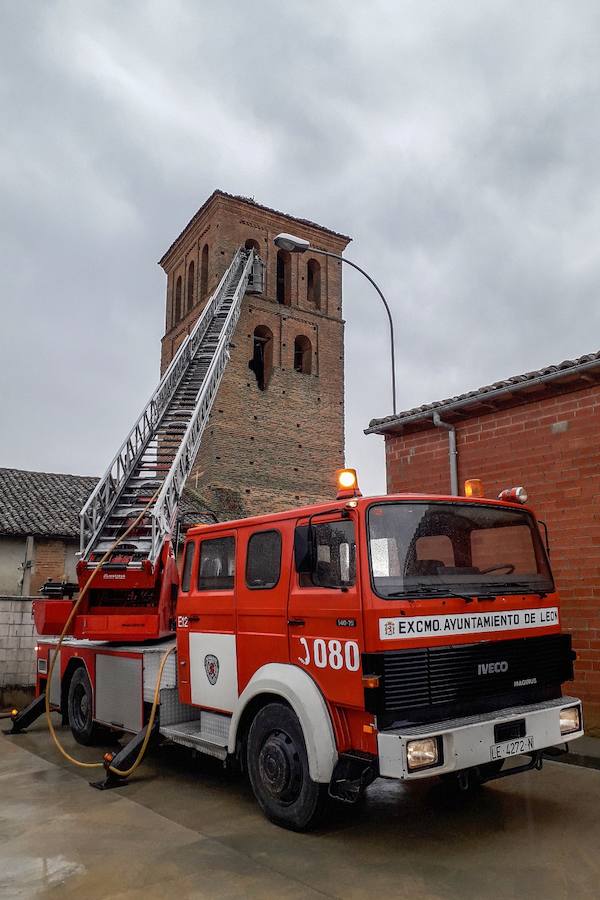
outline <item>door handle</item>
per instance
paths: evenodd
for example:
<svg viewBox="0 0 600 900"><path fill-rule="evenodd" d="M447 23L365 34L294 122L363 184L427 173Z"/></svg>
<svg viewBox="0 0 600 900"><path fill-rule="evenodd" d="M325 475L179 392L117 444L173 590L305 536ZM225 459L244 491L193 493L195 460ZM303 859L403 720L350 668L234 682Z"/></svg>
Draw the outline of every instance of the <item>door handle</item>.
<svg viewBox="0 0 600 900"><path fill-rule="evenodd" d="M288 626L304 626L305 624L305 619L301 619L297 618L299 619L289 619L288 622Z"/></svg>
<svg viewBox="0 0 600 900"><path fill-rule="evenodd" d="M194 614L196 615L192 615L188 616L188 623L197 622L200 620L200 615Z"/></svg>

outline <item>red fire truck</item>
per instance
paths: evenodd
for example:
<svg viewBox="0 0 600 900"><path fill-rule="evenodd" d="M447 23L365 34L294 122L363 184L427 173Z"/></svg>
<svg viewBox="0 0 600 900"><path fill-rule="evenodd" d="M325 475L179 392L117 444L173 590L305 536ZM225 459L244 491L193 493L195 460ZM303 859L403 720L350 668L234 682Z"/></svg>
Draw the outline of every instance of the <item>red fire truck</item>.
<svg viewBox="0 0 600 900"><path fill-rule="evenodd" d="M562 685L573 677L571 639L561 631L558 600L545 543L522 487L506 491L497 499L484 498L478 483L469 483L466 497L397 494L363 499L353 469L338 472L338 497L328 503L234 521L198 525L186 531L180 573L175 559L177 503L215 393L243 292L260 289L260 266L252 251L240 250L200 321L185 344L83 510L78 607L65 597L36 600L37 654L37 699L13 719L13 732L21 731L40 713L43 703L62 714L79 743L101 741L108 728L133 736L117 754L107 754L103 789L125 783L120 775L150 739L169 741L241 766L247 772L258 803L270 819L291 829L307 829L318 819L329 796L353 804L377 776L408 781L434 776L454 779L464 787L542 766L544 752L584 733L580 700L562 694Z"/></svg>

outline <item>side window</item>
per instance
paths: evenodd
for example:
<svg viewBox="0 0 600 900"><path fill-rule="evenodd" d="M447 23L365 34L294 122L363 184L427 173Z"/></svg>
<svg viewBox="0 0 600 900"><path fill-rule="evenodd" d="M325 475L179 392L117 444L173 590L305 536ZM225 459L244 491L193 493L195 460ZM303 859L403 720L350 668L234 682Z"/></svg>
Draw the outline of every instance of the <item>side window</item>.
<svg viewBox="0 0 600 900"><path fill-rule="evenodd" d="M356 569L356 548L353 522L340 520L332 522L313 524L316 546L316 561L315 582L307 571L300 572L299 581L301 587L309 587L316 583L322 586L351 586L355 583ZM295 542L297 564L302 555L302 545L308 553L308 526L298 526L296 530Z"/></svg>
<svg viewBox="0 0 600 900"><path fill-rule="evenodd" d="M246 570L246 584L249 589L269 589L275 587L279 580L281 561L281 535L277 530L253 533L248 544Z"/></svg>
<svg viewBox="0 0 600 900"><path fill-rule="evenodd" d="M234 587L235 543L233 536L203 540L200 545L200 558L198 572L198 590L230 590Z"/></svg>
<svg viewBox="0 0 600 900"><path fill-rule="evenodd" d="M184 560L181 586L181 590L185 592L189 591L190 587L192 566L194 557L195 545L191 540L186 546Z"/></svg>

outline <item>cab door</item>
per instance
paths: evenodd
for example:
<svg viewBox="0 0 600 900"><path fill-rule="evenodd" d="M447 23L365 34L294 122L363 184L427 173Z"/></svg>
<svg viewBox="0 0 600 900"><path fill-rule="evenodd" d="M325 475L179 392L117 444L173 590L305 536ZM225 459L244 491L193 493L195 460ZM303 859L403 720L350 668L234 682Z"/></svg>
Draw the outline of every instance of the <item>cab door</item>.
<svg viewBox="0 0 600 900"><path fill-rule="evenodd" d="M203 536L187 545L183 568L182 587L179 595L177 624L180 695L185 702L222 712L232 712L238 697L237 653L235 627L235 578L236 534L233 529ZM193 560L188 563L188 553L193 554ZM188 550L193 542L194 551Z"/></svg>
<svg viewBox="0 0 600 900"><path fill-rule="evenodd" d="M363 700L361 673L361 653L363 649L363 627L359 581L357 545L358 539L357 529L358 523L354 515L344 518L335 512L326 517L321 516L311 523L316 542L316 567L313 573L298 571L302 566L302 554L308 552L308 518L300 521L296 525L294 564L291 579L288 607L288 627L290 654L290 662L306 670L317 683L330 703L361 707Z"/></svg>
<svg viewBox="0 0 600 900"><path fill-rule="evenodd" d="M237 611L237 640L239 689L241 693L256 671L264 665L270 663L289 663L287 624L287 613L289 574L289 560L292 554L293 529L288 522L276 522L240 529L239 534L238 567L236 587Z"/></svg>

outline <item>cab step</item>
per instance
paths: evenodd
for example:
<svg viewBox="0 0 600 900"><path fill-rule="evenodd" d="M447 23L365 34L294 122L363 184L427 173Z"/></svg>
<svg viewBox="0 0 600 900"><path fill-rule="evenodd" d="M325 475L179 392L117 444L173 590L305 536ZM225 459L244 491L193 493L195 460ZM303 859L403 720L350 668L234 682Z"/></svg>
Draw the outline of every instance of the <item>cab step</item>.
<svg viewBox="0 0 600 900"><path fill-rule="evenodd" d="M199 720L180 722L160 727L160 735L170 741L225 761L228 754L227 746L228 742L229 726L231 720L229 716L202 711Z"/></svg>

